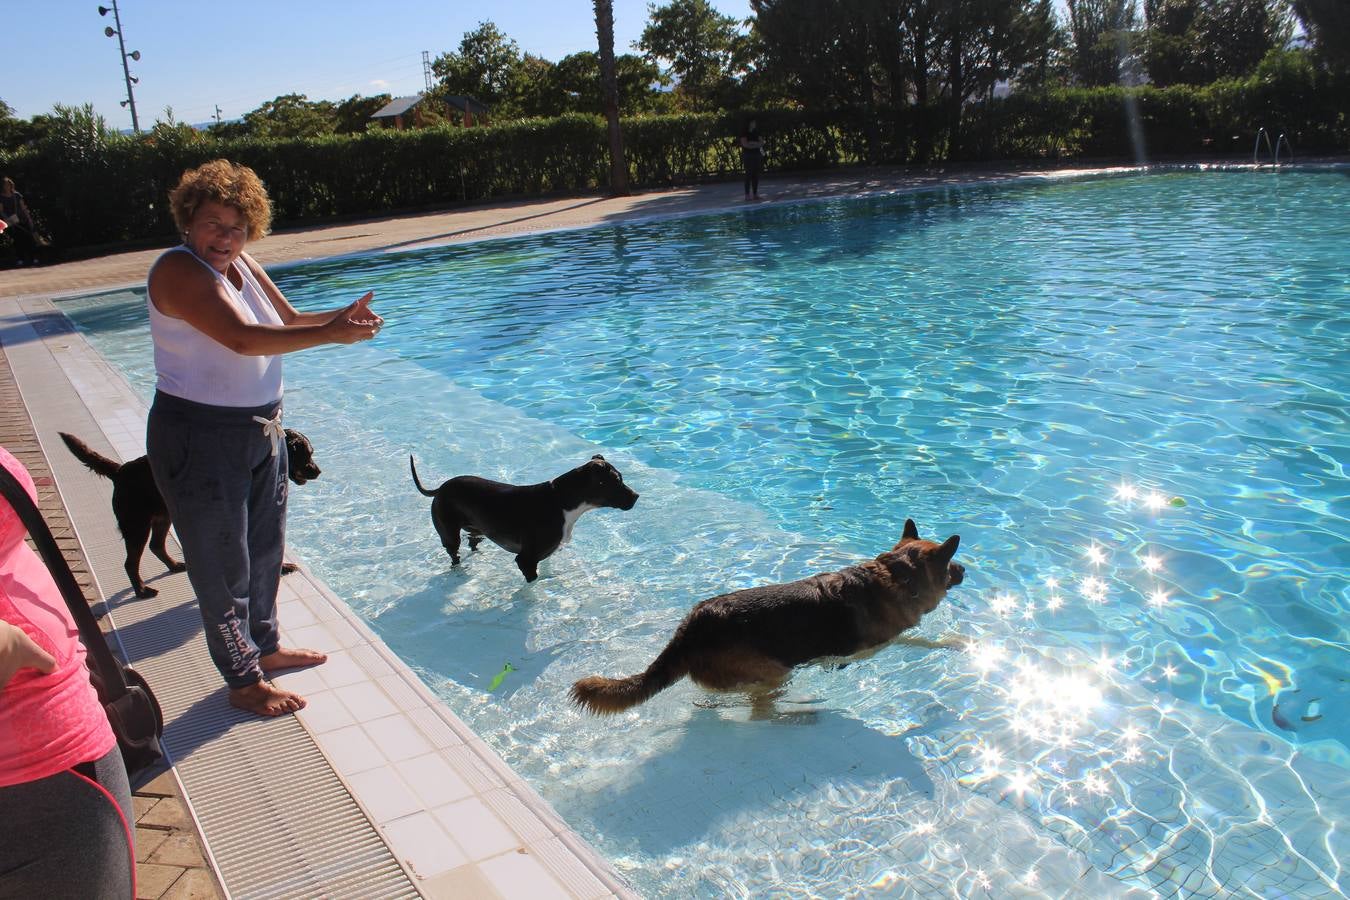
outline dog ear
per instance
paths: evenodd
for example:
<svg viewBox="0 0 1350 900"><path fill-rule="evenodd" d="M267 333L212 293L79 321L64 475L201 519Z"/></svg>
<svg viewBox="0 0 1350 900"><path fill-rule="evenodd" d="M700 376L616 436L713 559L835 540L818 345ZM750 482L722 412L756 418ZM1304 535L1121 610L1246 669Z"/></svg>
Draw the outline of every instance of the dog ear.
<svg viewBox="0 0 1350 900"><path fill-rule="evenodd" d="M934 552L936 558L944 568L951 560L954 556L958 548L960 540L959 535L952 535L941 545Z"/></svg>
<svg viewBox="0 0 1350 900"><path fill-rule="evenodd" d="M912 519L906 519L900 541L896 544L894 549L898 549L905 542L919 539L917 528Z"/></svg>
<svg viewBox="0 0 1350 900"><path fill-rule="evenodd" d="M597 460L604 461L604 457L600 454L596 454L591 457L592 461Z"/></svg>

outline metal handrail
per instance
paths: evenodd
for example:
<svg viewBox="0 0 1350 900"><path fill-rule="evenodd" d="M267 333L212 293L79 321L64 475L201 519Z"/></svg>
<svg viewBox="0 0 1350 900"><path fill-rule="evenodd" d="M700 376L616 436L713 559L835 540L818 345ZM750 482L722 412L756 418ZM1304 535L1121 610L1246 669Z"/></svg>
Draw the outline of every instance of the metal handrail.
<svg viewBox="0 0 1350 900"><path fill-rule="evenodd" d="M1292 146L1284 133L1280 133L1275 145L1274 157L1275 165L1279 166L1280 156L1280 147L1282 145L1288 149L1289 157L1289 161L1293 162L1293 153Z"/></svg>
<svg viewBox="0 0 1350 900"><path fill-rule="evenodd" d="M1267 148L1271 153L1273 159L1278 163L1278 159L1277 154L1271 144L1267 130L1263 126L1257 132L1256 139L1253 150L1253 165L1258 164L1258 156L1261 139L1264 137Z"/></svg>

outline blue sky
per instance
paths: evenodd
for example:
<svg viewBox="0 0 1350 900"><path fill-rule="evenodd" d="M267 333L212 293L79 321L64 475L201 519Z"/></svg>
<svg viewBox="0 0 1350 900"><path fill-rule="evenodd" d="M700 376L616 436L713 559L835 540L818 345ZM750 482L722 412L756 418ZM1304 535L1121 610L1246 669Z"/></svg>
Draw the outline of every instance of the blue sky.
<svg viewBox="0 0 1350 900"><path fill-rule="evenodd" d="M235 118L284 93L304 93L312 100L341 100L356 94L408 94L423 89L422 50L432 57L457 48L463 34L488 19L523 50L554 61L575 51L596 49L592 0L500 0L494 3L467 3L450 0L230 0L216 5L185 0L117 0L128 52L140 50L141 61L128 63L140 82L133 87L141 128L147 128L171 106L176 120L197 123L210 121L219 106L222 119ZM22 119L51 111L53 104L92 104L114 129L130 128L131 114L118 103L127 97L116 37L105 37L102 29L113 24L112 12L101 18L97 10L112 0L28 0L6 4L1 97ZM628 52L647 22L647 0L614 0L617 53ZM711 0L718 10L741 20L749 15L749 0Z"/></svg>

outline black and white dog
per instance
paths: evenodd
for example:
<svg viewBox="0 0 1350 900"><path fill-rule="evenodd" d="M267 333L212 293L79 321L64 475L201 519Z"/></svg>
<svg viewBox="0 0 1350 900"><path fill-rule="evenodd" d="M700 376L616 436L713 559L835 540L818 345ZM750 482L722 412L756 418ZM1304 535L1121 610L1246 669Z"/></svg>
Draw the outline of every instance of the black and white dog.
<svg viewBox="0 0 1350 900"><path fill-rule="evenodd" d="M452 477L434 491L422 487L410 454L410 470L419 493L433 498L432 521L454 565L460 563L460 530L466 531L471 552L486 538L516 556L516 564L529 583L538 577L537 565L570 539L576 520L589 510L605 507L630 510L640 495L624 484L622 474L598 453L585 463L549 481L524 486L502 483L471 475Z"/></svg>

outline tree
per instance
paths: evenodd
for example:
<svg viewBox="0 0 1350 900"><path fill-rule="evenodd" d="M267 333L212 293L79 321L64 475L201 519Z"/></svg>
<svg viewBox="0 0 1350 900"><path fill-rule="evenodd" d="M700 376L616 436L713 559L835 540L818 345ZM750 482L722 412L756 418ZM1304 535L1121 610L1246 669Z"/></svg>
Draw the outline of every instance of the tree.
<svg viewBox="0 0 1350 900"><path fill-rule="evenodd" d="M242 119L216 122L209 125L206 130L207 134L218 140L230 140L249 136L249 131Z"/></svg>
<svg viewBox="0 0 1350 900"><path fill-rule="evenodd" d="M474 30L464 34L457 51L443 54L432 62L432 71L439 80L438 93L453 96L469 96L485 104L497 115L509 115L518 112L523 91L518 79L523 60L517 44L505 36L491 21L484 21Z"/></svg>
<svg viewBox="0 0 1350 900"><path fill-rule="evenodd" d="M1031 81L1038 72L1044 77L1056 39L1053 12L1049 0L951 0L937 19L946 61L944 80L949 157L959 157L962 143L962 122L966 104L975 98L991 99L999 83L1026 77Z"/></svg>
<svg viewBox="0 0 1350 900"><path fill-rule="evenodd" d="M55 104L51 115L43 118L45 132L39 145L42 152L54 159L63 167L70 168L105 164L109 145L126 139L114 129L108 126L105 118L95 112L92 104L87 103L78 107Z"/></svg>
<svg viewBox="0 0 1350 900"><path fill-rule="evenodd" d="M614 25L612 0L594 0L594 6L599 53L600 80L604 114L606 118L610 161L610 190L614 196L625 196L629 195L627 166L624 155L622 133L619 116L619 97L614 52Z"/></svg>
<svg viewBox="0 0 1350 900"><path fill-rule="evenodd" d="M1153 83L1162 86L1179 83L1206 84L1222 78L1244 77L1252 73L1269 52L1284 45L1290 36L1289 19L1269 0L1145 0L1144 64Z"/></svg>
<svg viewBox="0 0 1350 900"><path fill-rule="evenodd" d="M558 115L568 112L595 113L603 110L599 53L591 51L580 51L560 59L550 70L549 81L540 115ZM615 67L621 116L668 111L668 94L656 89L661 80L659 67L643 57L632 54L616 56Z"/></svg>
<svg viewBox="0 0 1350 900"><path fill-rule="evenodd" d="M1203 63L1200 68L1204 83L1220 79L1243 77L1252 73L1267 53L1284 45L1291 35L1287 15L1274 10L1271 0L1204 0L1194 26L1194 51Z"/></svg>
<svg viewBox="0 0 1350 900"><path fill-rule="evenodd" d="M163 118L156 121L150 130L141 139L150 144L163 147L179 147L201 143L205 139L203 134L189 124L177 121L171 107L165 107Z"/></svg>
<svg viewBox="0 0 1350 900"><path fill-rule="evenodd" d="M1026 4L1011 24L1006 58L1007 66L1001 76L1019 85L1043 85L1053 76L1055 59L1063 49L1064 35L1057 23L1052 0L1033 0Z"/></svg>
<svg viewBox="0 0 1350 900"><path fill-rule="evenodd" d="M1350 4L1343 0L1291 0L1293 11L1299 20L1316 54L1333 68L1350 74Z"/></svg>
<svg viewBox="0 0 1350 900"><path fill-rule="evenodd" d="M43 130L32 122L15 117L13 108L0 99L0 152L11 152L22 148L37 141L41 136Z"/></svg>
<svg viewBox="0 0 1350 900"><path fill-rule="evenodd" d="M907 104L912 67L905 40L915 33L905 29L906 12L925 3L890 3L883 0L750 0L754 16L752 34L758 48L756 83L772 84L781 99L795 102L809 109L827 110L841 107L861 110L866 117L873 108Z"/></svg>
<svg viewBox="0 0 1350 900"><path fill-rule="evenodd" d="M556 65L548 60L526 52L514 69L511 89L512 99L498 106L499 114L512 116L535 117L549 117L559 115L568 110L563 98L559 98L556 83ZM600 108L596 104L587 111L594 112Z"/></svg>
<svg viewBox="0 0 1350 900"><path fill-rule="evenodd" d="M334 130L340 134L353 134L362 133L367 130L372 115L392 100L390 94L380 94L364 98L358 94L340 102L335 107L333 116Z"/></svg>
<svg viewBox="0 0 1350 900"><path fill-rule="evenodd" d="M262 138L287 138L310 137L333 133L336 121L335 106L329 101L310 102L304 94L281 95L243 116L244 132L250 136Z"/></svg>
<svg viewBox="0 0 1350 900"><path fill-rule="evenodd" d="M1072 73L1081 84L1091 86L1111 85L1120 83L1125 70L1124 66L1130 55L1130 38L1136 28L1137 22L1134 0L1066 0L1069 16L1069 29L1071 38L1070 63Z"/></svg>
<svg viewBox="0 0 1350 900"><path fill-rule="evenodd" d="M776 84L781 95L809 109L857 111L869 145L893 154L906 154L912 139L916 157L926 160L942 126L947 130L951 149L957 149L964 108L973 98L989 96L1000 81L1045 79L1059 36L1049 0L751 0L760 55L756 80ZM882 120L893 122L889 148L882 148ZM929 112L940 111L941 123Z"/></svg>
<svg viewBox="0 0 1350 900"><path fill-rule="evenodd" d="M1200 0L1144 0L1143 8L1146 27L1144 41L1144 65L1152 83L1161 87L1179 83L1199 83L1203 80L1197 69L1191 33L1199 12Z"/></svg>
<svg viewBox="0 0 1350 900"><path fill-rule="evenodd" d="M717 12L707 0L671 0L663 6L648 5L650 20L637 44L653 62L667 64L677 83L676 90L686 105L693 110L717 109L730 101L738 76L742 74L745 52L745 40L735 19Z"/></svg>

